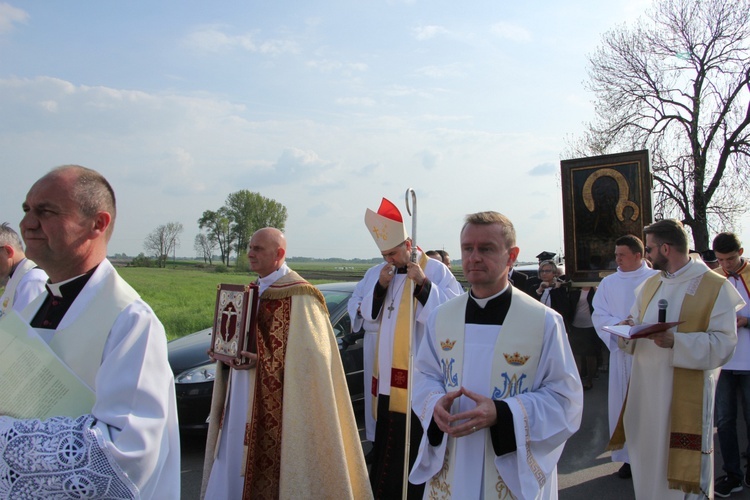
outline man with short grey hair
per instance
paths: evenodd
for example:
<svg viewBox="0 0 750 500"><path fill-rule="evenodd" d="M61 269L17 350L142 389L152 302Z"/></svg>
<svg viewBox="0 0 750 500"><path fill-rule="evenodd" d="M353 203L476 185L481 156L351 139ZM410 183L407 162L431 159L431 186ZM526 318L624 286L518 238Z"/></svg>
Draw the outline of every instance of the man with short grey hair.
<svg viewBox="0 0 750 500"><path fill-rule="evenodd" d="M7 222L0 225L0 284L5 286L4 292L0 297L0 318L10 310L21 311L35 298L44 291L47 278L46 273L36 266L34 262L26 258L20 238Z"/></svg>

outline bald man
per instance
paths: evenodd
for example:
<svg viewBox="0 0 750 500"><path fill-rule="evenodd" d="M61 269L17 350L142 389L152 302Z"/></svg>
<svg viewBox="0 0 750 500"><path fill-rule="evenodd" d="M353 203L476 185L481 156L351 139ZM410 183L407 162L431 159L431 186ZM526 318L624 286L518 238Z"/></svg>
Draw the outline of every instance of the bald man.
<svg viewBox="0 0 750 500"><path fill-rule="evenodd" d="M251 362L246 366L230 366L218 361L209 428L202 496L209 499L290 498L372 498L365 462L336 341L322 294L285 264L286 241L282 232L275 228L263 228L254 233L249 243L247 255L250 269L258 274L260 301L258 313L257 354L242 352Z"/></svg>

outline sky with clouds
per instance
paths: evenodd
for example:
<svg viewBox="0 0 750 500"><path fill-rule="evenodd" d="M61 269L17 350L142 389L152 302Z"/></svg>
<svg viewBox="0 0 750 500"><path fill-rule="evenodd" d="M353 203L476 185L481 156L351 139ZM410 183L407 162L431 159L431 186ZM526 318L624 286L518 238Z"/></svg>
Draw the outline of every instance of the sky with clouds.
<svg viewBox="0 0 750 500"><path fill-rule="evenodd" d="M641 14L650 3L640 0L529 2L418 0L373 0L246 2L180 0L116 2L86 0L77 2L0 2L0 167L5 189L0 201L0 218L16 226L22 217L21 204L30 185L53 166L74 163L97 169L111 181L118 197L118 221L109 251L134 255L143 251L143 238L158 225L175 221L185 225L177 255L191 256L201 213L221 207L229 193L245 188L286 205L289 256L371 258L379 254L363 222L366 208L376 210L383 196L396 203L405 215L404 192L413 187L418 199L418 244L425 249L442 248L459 257L458 234L465 214L482 210L502 211L515 222L523 261L546 249L561 254L563 245L559 165L567 140L580 134L593 115L592 95L585 90L587 56L594 52L604 32Z"/></svg>

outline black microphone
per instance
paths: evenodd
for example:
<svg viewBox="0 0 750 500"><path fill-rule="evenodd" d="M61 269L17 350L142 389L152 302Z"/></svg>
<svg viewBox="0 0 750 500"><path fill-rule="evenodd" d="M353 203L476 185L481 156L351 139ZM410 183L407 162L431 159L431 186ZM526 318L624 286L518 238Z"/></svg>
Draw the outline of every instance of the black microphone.
<svg viewBox="0 0 750 500"><path fill-rule="evenodd" d="M661 323L665 323L666 321L666 312L668 304L667 300L661 298L658 302L658 322Z"/></svg>

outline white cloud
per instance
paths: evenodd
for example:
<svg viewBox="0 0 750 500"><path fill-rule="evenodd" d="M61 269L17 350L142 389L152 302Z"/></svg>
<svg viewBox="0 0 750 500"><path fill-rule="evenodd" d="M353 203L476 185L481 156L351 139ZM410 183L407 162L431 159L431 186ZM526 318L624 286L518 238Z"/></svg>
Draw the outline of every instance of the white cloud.
<svg viewBox="0 0 750 500"><path fill-rule="evenodd" d="M376 105L376 101L374 99L367 97L347 97L336 99L335 103L339 105L350 106L362 106L371 107Z"/></svg>
<svg viewBox="0 0 750 500"><path fill-rule="evenodd" d="M281 182L285 182L291 177L298 181L302 178L319 177L332 166L331 162L322 160L315 151L307 150L303 150L296 148L287 148L283 152L273 167Z"/></svg>
<svg viewBox="0 0 750 500"><path fill-rule="evenodd" d="M58 110L58 104L56 101L52 100L48 100L46 101L40 101L39 103L39 107L48 112L52 113L56 113Z"/></svg>
<svg viewBox="0 0 750 500"><path fill-rule="evenodd" d="M557 173L557 166L552 163L542 163L534 167L529 171L529 175L534 176L546 176L553 175Z"/></svg>
<svg viewBox="0 0 750 500"><path fill-rule="evenodd" d="M240 50L253 53L276 55L284 53L299 53L299 48L297 42L293 40L275 39L258 40L253 34L248 33L236 35L231 35L224 32L221 26L206 26L198 29L189 34L184 40L185 45L194 49L209 52L219 52L227 50Z"/></svg>
<svg viewBox="0 0 750 500"><path fill-rule="evenodd" d="M427 40L441 35L445 35L450 34L448 30L441 26L435 25L428 25L426 26L419 26L412 29L412 33L414 37L418 40Z"/></svg>
<svg viewBox="0 0 750 500"><path fill-rule="evenodd" d="M341 61L328 59L311 59L305 63L307 67L319 70L322 72L330 72L338 70L361 72L364 72L368 70L368 65L365 63L345 63Z"/></svg>
<svg viewBox="0 0 750 500"><path fill-rule="evenodd" d="M433 170L436 168L442 157L440 153L424 150L419 156L421 157L421 163L424 168L428 170Z"/></svg>
<svg viewBox="0 0 750 500"><path fill-rule="evenodd" d="M451 64L436 66L438 65L425 66L417 69L415 73L431 78L440 79L465 76L466 73L464 68L464 64L460 63Z"/></svg>
<svg viewBox="0 0 750 500"><path fill-rule="evenodd" d="M524 27L506 22L499 22L492 25L491 30L492 33L502 38L517 42L529 42L532 38L531 33Z"/></svg>
<svg viewBox="0 0 750 500"><path fill-rule="evenodd" d="M29 14L23 10L12 6L6 3L0 3L0 35L12 31L15 25L21 23L25 24L29 17Z"/></svg>

